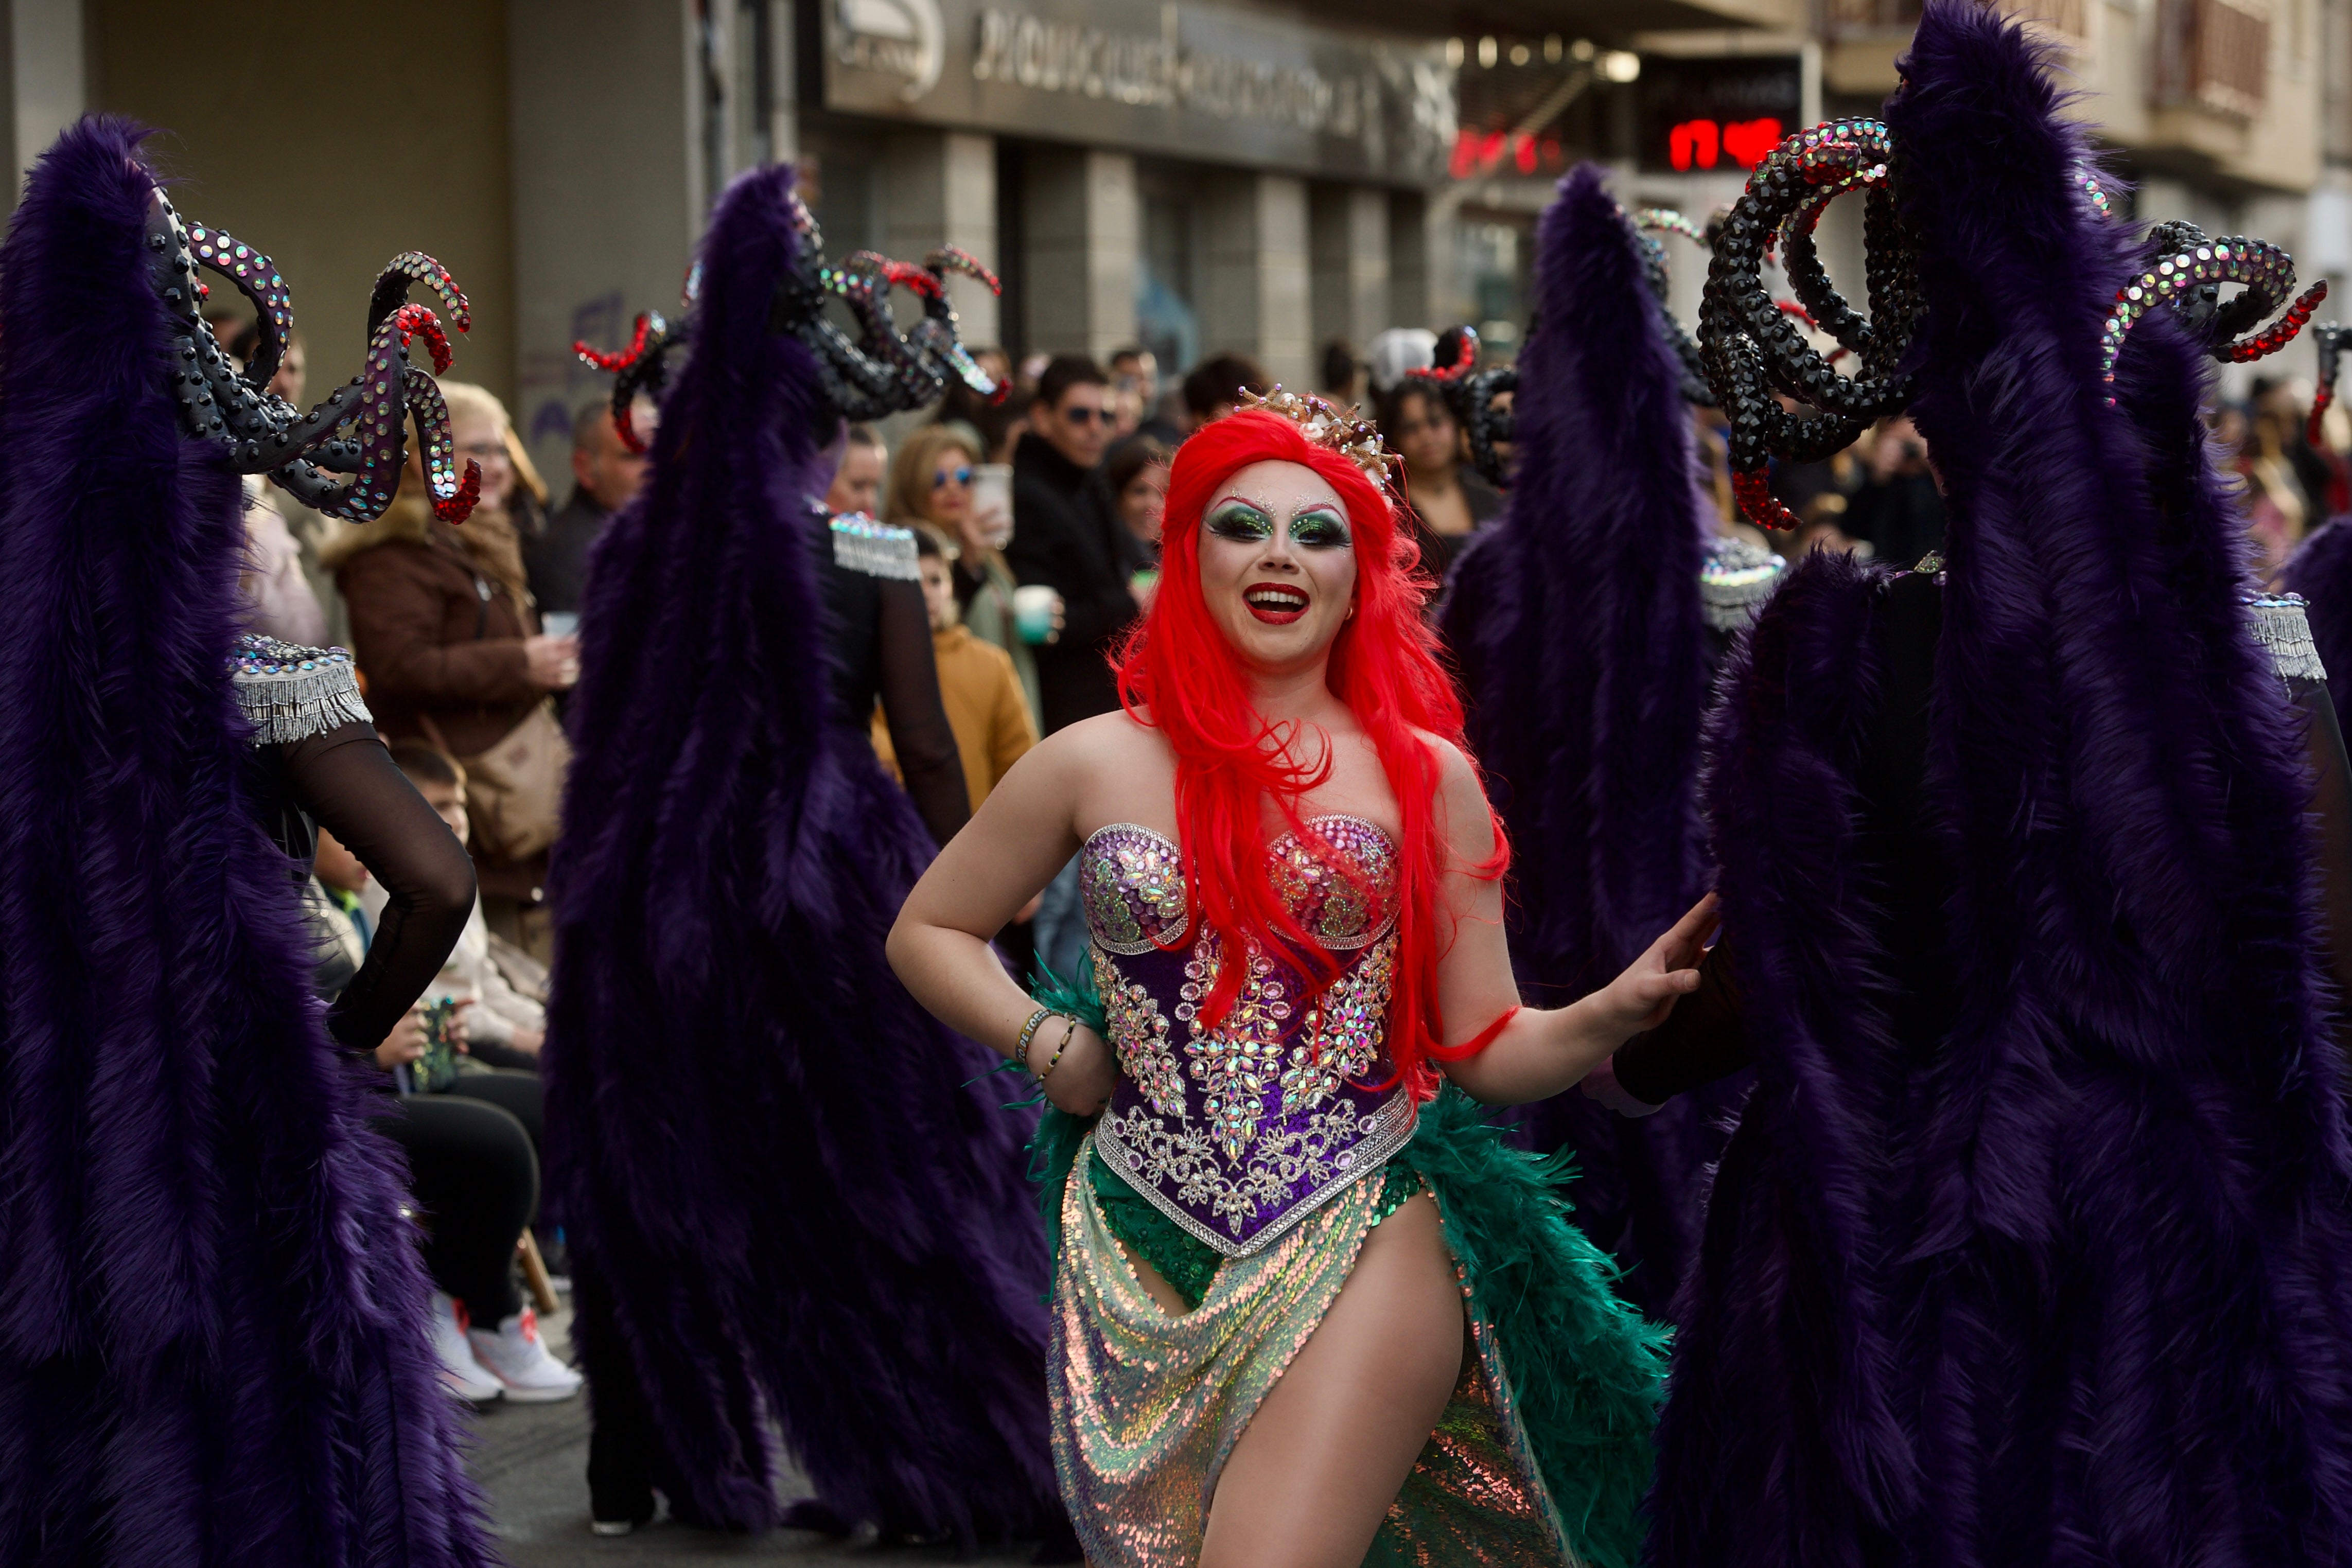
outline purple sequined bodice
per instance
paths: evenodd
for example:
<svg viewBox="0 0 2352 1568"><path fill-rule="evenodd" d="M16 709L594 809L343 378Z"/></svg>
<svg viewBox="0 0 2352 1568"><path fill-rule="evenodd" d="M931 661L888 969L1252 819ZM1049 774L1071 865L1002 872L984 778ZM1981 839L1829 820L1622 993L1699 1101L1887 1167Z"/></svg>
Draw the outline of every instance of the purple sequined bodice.
<svg viewBox="0 0 2352 1568"><path fill-rule="evenodd" d="M1080 852L1080 878L1095 974L1122 1072L1095 1135L1097 1153L1188 1233L1229 1257L1258 1251L1354 1180L1376 1171L1412 1137L1416 1110L1411 1094L1391 1079L1385 1027L1396 957L1394 843L1377 825L1355 817L1324 816L1309 821L1362 878L1345 878L1287 833L1270 846L1269 873L1297 921L1341 966L1336 980L1320 993L1288 955L1257 952L1228 1014L1212 1030L1198 1014L1227 958L1216 936L1191 920L1178 845L1149 828L1116 823L1094 832Z"/></svg>

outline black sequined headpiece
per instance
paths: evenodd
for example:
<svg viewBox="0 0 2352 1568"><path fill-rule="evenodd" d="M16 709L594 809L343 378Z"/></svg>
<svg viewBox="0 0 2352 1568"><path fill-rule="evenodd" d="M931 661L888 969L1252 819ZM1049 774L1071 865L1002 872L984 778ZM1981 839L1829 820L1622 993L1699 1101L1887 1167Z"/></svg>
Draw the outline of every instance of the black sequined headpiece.
<svg viewBox="0 0 2352 1568"><path fill-rule="evenodd" d="M940 397L951 377L985 397L1001 401L1007 392L982 371L960 341L958 319L945 285L950 272L975 277L993 292L1002 292L998 277L966 252L949 246L929 253L919 267L858 251L837 267L824 262L821 231L798 194L791 194L792 218L801 241L793 267L778 286L771 327L798 337L814 351L825 398L841 419L869 422L926 406ZM655 312L638 318L629 349L607 354L577 341L573 350L585 362L615 374L612 408L617 431L632 450L645 450L631 420L631 404L641 395L657 398L666 382L665 358L688 340L696 277L690 274L686 297L688 318L673 324ZM904 287L922 301L923 317L909 332L900 333L887 299L891 288ZM859 329L855 341L824 313L829 301L845 303Z"/></svg>
<svg viewBox="0 0 2352 1568"><path fill-rule="evenodd" d="M1765 528L1794 528L1797 521L1769 492L1767 464L1773 455L1805 462L1826 457L1857 438L1870 420L1906 404L1912 379L1895 369L1915 331L1919 306L1906 237L1888 187L1891 146L1883 122L1857 119L1829 122L1787 139L1758 165L1717 238L1702 307L1698 342L1704 372L1728 420L1733 490L1745 517ZM1821 214L1836 196L1853 189L1867 192L1865 237L1870 318L1865 320L1839 296L1818 258L1813 235ZM1797 322L1767 291L1760 273L1767 253L1778 246L1785 272L1809 320L1856 358L1859 373L1842 377L1806 340ZM1794 413L1782 408L1774 393L1785 393L1804 407Z"/></svg>
<svg viewBox="0 0 2352 1568"><path fill-rule="evenodd" d="M361 523L380 516L395 495L405 459L406 422L416 420L434 512L446 523L463 522L478 495L479 467L469 460L459 474L446 406L433 377L407 361L411 340L424 339L438 372L450 364L450 347L433 309L407 301L410 287L420 282L437 292L460 334L471 325L467 299L445 267L419 251L396 256L380 277L370 302L367 354L362 372L304 414L269 390L291 330L290 290L269 256L214 226L184 220L159 188L149 206L146 238L151 277L172 319L175 358L170 377L184 431L219 448L239 474L266 473L303 504L329 515ZM201 312L205 267L232 282L258 313L258 348L241 371L224 351ZM329 474L352 474L349 484L338 484Z"/></svg>
<svg viewBox="0 0 2352 1568"><path fill-rule="evenodd" d="M1702 366L1728 419L1733 488L1743 516L1759 526L1790 529L1797 521L1769 491L1768 464L1772 456L1801 462L1826 458L1858 437L1869 421L1906 406L1914 378L1899 369L1921 315L1913 235L1896 210L1890 172L1894 150L1883 122L1856 119L1832 121L1789 138L1759 165L1717 239L1701 318L1699 343ZM2151 230L2146 270L2123 283L2106 323L2102 350L2108 382L2130 326L2158 304L2173 305L2220 361L2243 362L2273 352L2294 338L2326 291L2324 280L2292 303L2294 261L2275 245L2234 236L2210 242L2190 224L2167 224ZM1864 238L1870 318L1860 317L1838 294L1820 263L1812 234L1822 213L1837 195L1856 189L1867 192ZM1798 331L1799 319L1833 338L1857 362L1856 374L1843 377ZM1774 303L1761 283L1761 265L1776 245L1801 309ZM2095 173L2084 170L2078 180L2087 201L2104 216L2112 207ZM2244 284L2245 293L2223 304L2218 291L2224 281ZM2284 306L2287 313L2264 331L2240 337ZM1800 403L1797 413L1782 409L1775 392Z"/></svg>
<svg viewBox="0 0 2352 1568"><path fill-rule="evenodd" d="M1407 379L1435 389L1466 437L1474 468L1489 483L1499 488L1508 488L1507 465L1500 448L1514 440L1514 421L1509 404L1502 401L1517 391L1517 369L1507 366L1478 369L1479 339L1475 328L1460 324L1441 335L1436 350L1436 363L1407 371Z"/></svg>

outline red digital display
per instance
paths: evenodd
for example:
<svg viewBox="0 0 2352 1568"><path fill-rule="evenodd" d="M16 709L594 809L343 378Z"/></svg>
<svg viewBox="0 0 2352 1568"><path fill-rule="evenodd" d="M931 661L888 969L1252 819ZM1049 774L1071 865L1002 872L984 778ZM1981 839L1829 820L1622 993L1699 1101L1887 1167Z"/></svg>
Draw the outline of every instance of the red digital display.
<svg viewBox="0 0 2352 1568"><path fill-rule="evenodd" d="M1457 181L1489 176L1507 166L1520 175L1562 172L1567 162L1561 142L1557 136L1477 131L1465 126L1459 131L1450 161L1450 175Z"/></svg>
<svg viewBox="0 0 2352 1568"><path fill-rule="evenodd" d="M1769 117L1723 123L1708 119L1692 119L1675 123L1667 130L1667 162L1675 171L1713 170L1725 162L1742 170L1751 170L1783 139L1782 121Z"/></svg>

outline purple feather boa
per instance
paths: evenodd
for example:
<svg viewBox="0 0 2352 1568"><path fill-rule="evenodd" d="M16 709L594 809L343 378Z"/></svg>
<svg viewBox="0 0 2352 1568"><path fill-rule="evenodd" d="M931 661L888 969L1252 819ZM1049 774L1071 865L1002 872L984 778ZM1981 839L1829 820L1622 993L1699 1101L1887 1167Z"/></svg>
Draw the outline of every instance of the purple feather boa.
<svg viewBox="0 0 2352 1568"><path fill-rule="evenodd" d="M1679 366L1648 285L1640 239L1596 167L1585 163L1564 177L1538 227L1536 326L1518 365L1517 471L1507 507L1457 564L1445 624L1471 714L1469 734L1514 845L1509 936L1524 996L1556 1006L1610 981L1702 894L1706 873L1696 790L1710 669L1697 581L1706 534ZM1573 1149L1582 1171L1575 1190L1578 1222L1628 1270L1624 1292L1652 1315L1663 1315L1695 1252L1720 1093L1686 1097L1648 1120L1629 1122L1574 1091L1522 1110L1518 1137L1538 1150Z"/></svg>
<svg viewBox="0 0 2352 1568"><path fill-rule="evenodd" d="M666 399L646 488L609 527L593 557L565 818L552 890L560 933L548 1041L550 1184L576 1257L610 1303L583 1330L593 1385L629 1377L651 1405L674 1508L713 1524L758 1529L778 1521L772 1420L827 1505L845 1518L977 1537L1040 1533L1060 1516L1047 1447L1044 1363L1045 1249L1024 1182L1022 1130L987 1054L937 1026L889 972L883 939L930 852L925 831L856 725L835 714L820 573L829 541L808 500L825 487L816 448L830 426L809 349L769 329L772 298L795 252L789 168L746 174L722 197L705 243L694 355Z"/></svg>
<svg viewBox="0 0 2352 1568"><path fill-rule="evenodd" d="M2352 1546L2352 1243L2338 1053L2325 1027L2302 754L2292 712L2247 631L2234 513L2197 432L2207 364L2161 313L2137 328L2108 409L2096 346L2131 236L2091 214L2073 179L2086 141L2063 120L2036 50L1991 12L1934 0L1889 110L1928 305L1916 413L1950 493L1949 577L1927 696L1924 850L1894 865L1864 826L1871 734L1893 698L1885 573L1819 557L1792 576L1756 629L1713 736L1715 841L1759 1082L1718 1178L1699 1273L1686 1297L1661 1448L1653 1555L1665 1568L1815 1568L1815 1564L2342 1563ZM1906 884L1942 889L1932 919L1902 939L1891 902ZM1932 1030L1916 1028L1922 971L1947 980L1950 1004Z"/></svg>
<svg viewBox="0 0 2352 1568"><path fill-rule="evenodd" d="M0 260L0 561L15 601L0 632L0 1561L19 1565L487 1565L455 1405L439 1384L425 1330L425 1294L397 1152L366 1124L370 1095L325 1035L289 862L264 833L247 796L248 746L226 670L241 616L236 580L245 547L236 477L180 433L166 383L173 350L143 265L142 226L152 186L132 127L93 117L68 130L35 166Z"/></svg>

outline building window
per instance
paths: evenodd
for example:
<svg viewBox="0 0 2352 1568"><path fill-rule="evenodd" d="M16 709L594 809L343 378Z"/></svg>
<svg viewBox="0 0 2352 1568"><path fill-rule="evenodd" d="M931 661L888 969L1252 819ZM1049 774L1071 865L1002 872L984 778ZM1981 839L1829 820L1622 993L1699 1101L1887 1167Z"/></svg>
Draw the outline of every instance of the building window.
<svg viewBox="0 0 2352 1568"><path fill-rule="evenodd" d="M1197 255L1197 179L1190 171L1178 166L1139 163L1137 178L1141 240L1136 270L1136 309L1139 340L1154 353L1164 376L1179 376L1202 356L1195 283L1202 271Z"/></svg>

